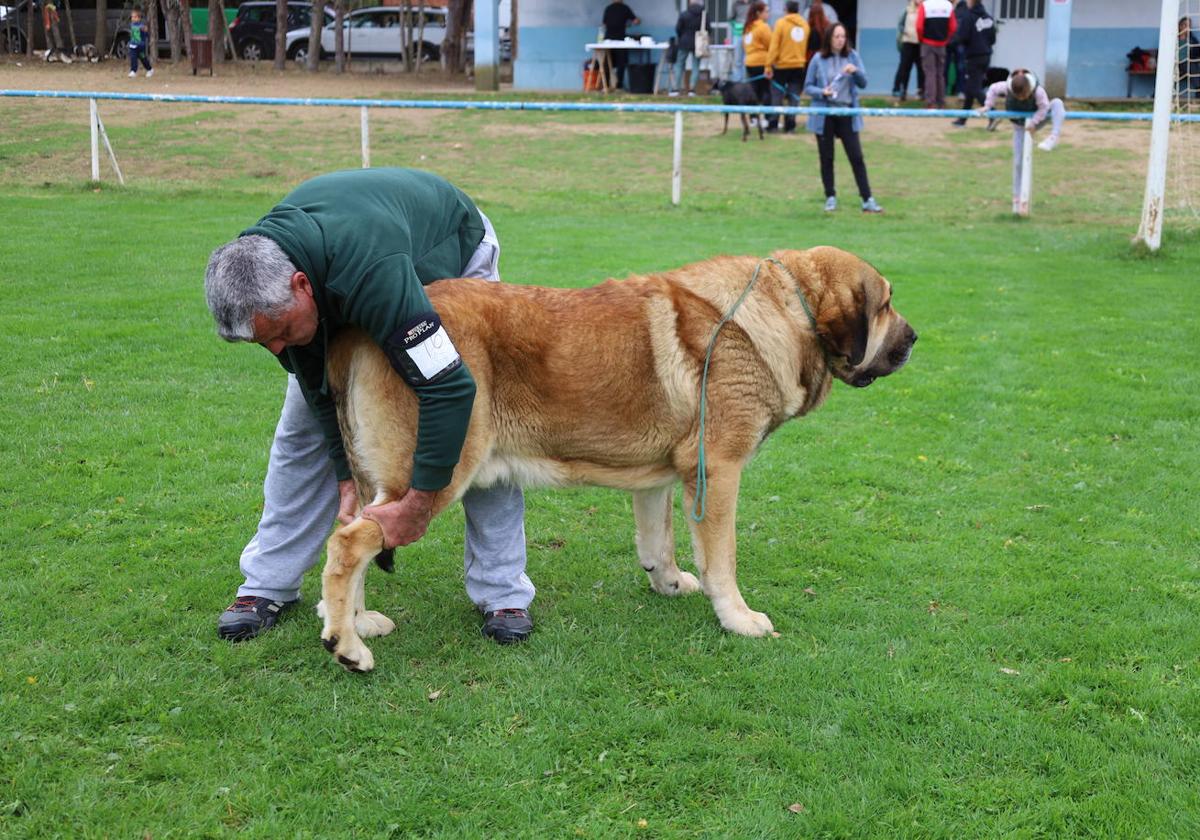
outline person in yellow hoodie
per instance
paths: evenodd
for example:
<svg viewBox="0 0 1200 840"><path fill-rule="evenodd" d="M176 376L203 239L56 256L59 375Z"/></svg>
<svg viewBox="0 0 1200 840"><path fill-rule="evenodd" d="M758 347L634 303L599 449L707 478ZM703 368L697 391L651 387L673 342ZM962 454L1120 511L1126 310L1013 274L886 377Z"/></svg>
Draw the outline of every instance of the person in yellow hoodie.
<svg viewBox="0 0 1200 840"><path fill-rule="evenodd" d="M747 11L743 32L743 44L745 56L745 77L753 87L759 103L764 105L771 104L771 82L765 75L772 33L767 20L767 4L761 0L752 3Z"/></svg>
<svg viewBox="0 0 1200 840"><path fill-rule="evenodd" d="M767 58L766 77L773 81L772 90L773 104L798 105L800 92L804 82L809 34L809 22L799 13L800 5L798 0L788 0L785 7L787 13L776 22L772 35ZM784 118L784 134L796 131L796 116L789 115ZM767 132L778 131L778 116L772 115L769 119Z"/></svg>

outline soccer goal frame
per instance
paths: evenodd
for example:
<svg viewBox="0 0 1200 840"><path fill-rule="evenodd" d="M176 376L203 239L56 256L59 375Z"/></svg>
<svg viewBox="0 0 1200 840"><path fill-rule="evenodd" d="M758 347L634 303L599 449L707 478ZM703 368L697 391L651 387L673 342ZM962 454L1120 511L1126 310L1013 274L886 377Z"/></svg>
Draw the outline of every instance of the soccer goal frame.
<svg viewBox="0 0 1200 840"><path fill-rule="evenodd" d="M1166 184L1171 115L1176 83L1177 26L1180 0L1162 0L1151 140L1141 221L1135 243L1143 244L1152 252L1160 248L1164 221Z"/></svg>

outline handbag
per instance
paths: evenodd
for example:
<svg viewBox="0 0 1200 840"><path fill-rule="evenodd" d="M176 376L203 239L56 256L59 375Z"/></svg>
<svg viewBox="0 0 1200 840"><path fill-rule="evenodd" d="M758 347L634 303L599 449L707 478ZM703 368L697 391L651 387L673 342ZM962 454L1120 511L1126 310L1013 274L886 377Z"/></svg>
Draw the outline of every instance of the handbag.
<svg viewBox="0 0 1200 840"><path fill-rule="evenodd" d="M707 12L706 9L702 13L702 17L701 28L695 33L694 40L694 53L697 58L705 58L710 56L710 38L707 30L706 19Z"/></svg>

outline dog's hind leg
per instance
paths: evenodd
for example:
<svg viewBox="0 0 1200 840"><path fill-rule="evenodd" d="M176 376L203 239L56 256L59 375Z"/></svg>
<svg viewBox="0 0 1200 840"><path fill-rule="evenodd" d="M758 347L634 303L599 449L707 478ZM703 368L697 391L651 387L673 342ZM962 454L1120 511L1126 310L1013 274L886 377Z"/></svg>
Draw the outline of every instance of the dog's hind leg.
<svg viewBox="0 0 1200 840"><path fill-rule="evenodd" d="M358 612L363 608L363 578L370 561L383 547L383 535L380 526L371 520L360 518L334 532L327 545L327 560L322 577L322 587L325 621L321 638L327 650L347 669L354 672L368 672L374 667L373 655L361 640L357 627Z"/></svg>
<svg viewBox="0 0 1200 840"><path fill-rule="evenodd" d="M724 115L724 125L723 129L721 133L723 135L727 133L728 127L729 118L729 114L726 112Z"/></svg>
<svg viewBox="0 0 1200 840"><path fill-rule="evenodd" d="M700 590L699 580L693 575L679 569L675 562L672 511L673 485L660 488L634 491L632 495L636 528L636 542L640 564L648 574L652 588L658 593L671 596L692 593Z"/></svg>
<svg viewBox="0 0 1200 840"><path fill-rule="evenodd" d="M696 562L701 574L703 590L710 599L721 625L730 632L750 636L763 636L773 632L773 625L766 614L751 610L746 604L738 588L736 578L736 508L740 479L741 463L714 459L709 461L704 515L700 523L688 516ZM694 510L695 498L694 481L685 480L684 502L689 511Z"/></svg>
<svg viewBox="0 0 1200 840"><path fill-rule="evenodd" d="M750 131L749 128L749 118L745 113L738 115L740 116L743 129L742 141L746 142L749 136Z"/></svg>

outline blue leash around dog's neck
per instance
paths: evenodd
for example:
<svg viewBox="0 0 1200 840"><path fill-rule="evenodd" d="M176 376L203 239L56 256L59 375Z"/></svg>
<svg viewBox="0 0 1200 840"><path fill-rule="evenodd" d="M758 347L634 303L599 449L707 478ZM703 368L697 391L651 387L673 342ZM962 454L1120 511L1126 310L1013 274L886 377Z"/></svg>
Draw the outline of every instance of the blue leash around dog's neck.
<svg viewBox="0 0 1200 840"><path fill-rule="evenodd" d="M798 94L788 91L786 87L771 79L772 86L789 98L799 102L802 97ZM743 80L748 83L768 78L765 74L760 74Z"/></svg>
<svg viewBox="0 0 1200 840"><path fill-rule="evenodd" d="M755 285L764 264L772 263L780 267L796 283L795 291L815 335L817 331L816 319L798 283L787 267L781 261L769 256L759 261L749 282L735 303L716 325L706 353L702 376L699 413L699 440L696 491L693 509L690 514L694 521L701 522L705 518L707 487L705 440L707 379L713 351L721 330L734 316ZM822 349L825 353L827 369L829 365L828 351L822 343Z"/></svg>

